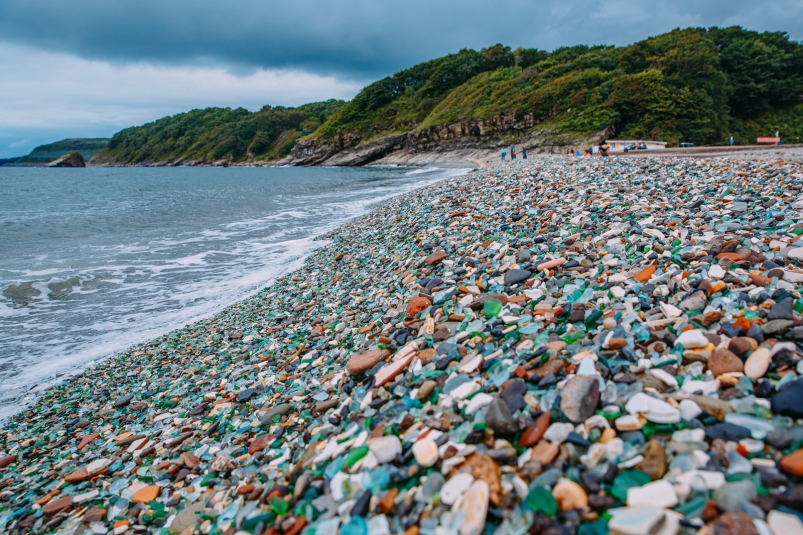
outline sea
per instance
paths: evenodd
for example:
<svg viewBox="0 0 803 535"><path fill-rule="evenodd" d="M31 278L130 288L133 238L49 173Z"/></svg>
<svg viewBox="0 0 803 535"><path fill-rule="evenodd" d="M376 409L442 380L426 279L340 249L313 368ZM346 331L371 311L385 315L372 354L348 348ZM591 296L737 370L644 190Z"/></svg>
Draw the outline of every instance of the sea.
<svg viewBox="0 0 803 535"><path fill-rule="evenodd" d="M368 211L379 202L417 188L465 173L466 169L419 168L381 166L354 168L219 167L127 168L60 168L0 167L0 421L18 412L57 381L119 351L211 315L265 287L282 274L300 267L308 254L328 242L315 238Z"/></svg>

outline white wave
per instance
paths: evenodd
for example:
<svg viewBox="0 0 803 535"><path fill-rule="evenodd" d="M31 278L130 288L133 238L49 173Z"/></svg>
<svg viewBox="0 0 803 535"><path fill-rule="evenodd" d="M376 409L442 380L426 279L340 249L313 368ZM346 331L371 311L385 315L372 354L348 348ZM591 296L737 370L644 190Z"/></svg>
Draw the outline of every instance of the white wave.
<svg viewBox="0 0 803 535"><path fill-rule="evenodd" d="M83 255L95 262L76 270L66 265L62 268L30 269L21 277L38 280L36 288L48 293L47 281L79 276L82 284L74 287L69 301L43 297L24 306L15 306L0 297L0 321L13 326L0 342L0 346L19 348L20 358L15 361L12 375L0 371L0 386L15 385L15 390L0 389L0 419L10 416L31 400L27 393L32 385L52 384L67 375L78 373L91 363L137 344L212 315L233 303L257 292L285 273L299 268L311 251L328 243L316 238L365 213L378 203L420 187L461 174L468 170L434 168L413 175L415 180L386 180L381 185L342 192L306 194L302 200L286 197L284 210L258 218L250 218L149 241L147 245L134 243L104 246L89 246ZM52 262L44 255L34 264L47 265ZM74 318L85 318L80 322L64 321Z"/></svg>

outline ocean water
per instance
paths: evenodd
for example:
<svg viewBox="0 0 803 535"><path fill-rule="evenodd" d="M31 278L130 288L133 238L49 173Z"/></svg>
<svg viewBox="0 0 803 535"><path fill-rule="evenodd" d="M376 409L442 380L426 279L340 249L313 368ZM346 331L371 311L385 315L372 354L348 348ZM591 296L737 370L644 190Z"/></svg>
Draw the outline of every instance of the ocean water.
<svg viewBox="0 0 803 535"><path fill-rule="evenodd" d="M77 373L89 363L212 314L269 284L273 279L301 265L306 255L327 242L312 239L367 211L376 203L412 189L466 172L458 169L417 169L394 167L336 168L114 168L58 169L0 167L0 418L9 417L64 374Z"/></svg>

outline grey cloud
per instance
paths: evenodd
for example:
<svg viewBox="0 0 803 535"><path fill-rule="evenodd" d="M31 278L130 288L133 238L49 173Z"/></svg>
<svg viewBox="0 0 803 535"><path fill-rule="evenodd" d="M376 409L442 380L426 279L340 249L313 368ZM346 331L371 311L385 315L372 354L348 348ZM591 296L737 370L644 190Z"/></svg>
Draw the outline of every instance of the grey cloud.
<svg viewBox="0 0 803 535"><path fill-rule="evenodd" d="M391 2L383 0L296 0L292 2L249 0L148 0L130 1L84 0L78 3L65 0L1 0L0 5L0 40L112 62L144 62L160 64L224 65L234 73L258 69L293 68L363 80L389 74L401 68L466 47L479 48L497 43L546 49L575 44L626 44L679 27L741 25L754 30L783 30L795 40L803 40L803 0L683 0L659 1L609 0L605 2L584 0L503 1L471 0L415 0Z"/></svg>

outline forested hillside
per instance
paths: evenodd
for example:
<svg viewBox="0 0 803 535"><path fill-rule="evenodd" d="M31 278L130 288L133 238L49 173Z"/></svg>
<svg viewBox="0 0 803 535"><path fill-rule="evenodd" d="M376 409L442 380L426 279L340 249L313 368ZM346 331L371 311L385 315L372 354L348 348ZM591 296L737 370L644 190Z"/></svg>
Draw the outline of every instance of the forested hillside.
<svg viewBox="0 0 803 535"><path fill-rule="evenodd" d="M466 50L407 69L367 87L320 128L315 136L324 138L349 132L367 136L416 128L424 129L468 119L491 119L504 114L531 115L533 125L556 126L569 131L590 132L613 128L617 136L666 139L672 143L687 141L701 144L723 142L732 131L739 143L754 142L756 136L780 130L789 138L803 137L803 46L779 32L758 33L736 27L677 30L624 47L600 46L573 46L548 53L531 49L512 49L498 45L478 52Z"/></svg>
<svg viewBox="0 0 803 535"><path fill-rule="evenodd" d="M680 29L624 47L582 45L546 51L497 45L478 51L467 49L414 66L369 85L347 103L333 100L291 108L265 106L260 112L213 108L195 110L116 133L102 157L126 163L172 160L207 162L224 159L236 162L280 159L290 154L293 164L320 164L334 155L372 143L381 145L346 163L359 165L405 146L424 150L456 140L486 148L539 133L542 137L562 135L578 139L602 132L620 137L666 140L670 143L721 144L732 134L738 144L754 143L756 138L779 131L786 142L800 142L803 137L803 46L781 32L756 32L735 27Z"/></svg>
<svg viewBox="0 0 803 535"><path fill-rule="evenodd" d="M294 108L264 106L259 112L251 112L242 108L210 108L192 111L161 119L141 126L124 129L113 136L103 156L123 163L154 162L172 159L211 161L228 158L233 161L275 159L285 156L298 138L315 130L343 105L344 101L331 100L324 102L313 103Z"/></svg>

